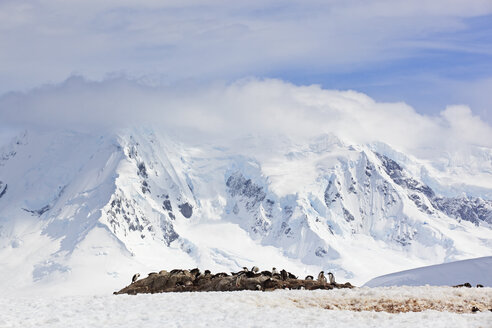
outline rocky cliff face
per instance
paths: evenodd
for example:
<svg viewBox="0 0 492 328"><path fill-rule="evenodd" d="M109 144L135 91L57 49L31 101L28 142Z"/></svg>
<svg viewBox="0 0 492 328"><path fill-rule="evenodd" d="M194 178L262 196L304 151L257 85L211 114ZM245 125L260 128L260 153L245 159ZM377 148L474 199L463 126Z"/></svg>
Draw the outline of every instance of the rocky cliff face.
<svg viewBox="0 0 492 328"><path fill-rule="evenodd" d="M429 214L433 214L439 211L458 220L466 220L478 225L485 223L492 224L492 201L474 197L438 197L431 188L412 178L407 176L403 169L398 163L384 155L377 154L381 161L386 172L394 182L409 191L409 197L420 210Z"/></svg>
<svg viewBox="0 0 492 328"><path fill-rule="evenodd" d="M439 195L396 160L367 146L349 146L334 137L316 139L307 145L283 144L272 149L271 156L255 156L254 149L227 149L208 145L188 146L150 131L126 131L116 135L96 137L69 132L35 135L25 134L1 149L0 156L0 252L6 254L14 247L20 256L28 256L35 251L32 245L48 243L51 250L37 256L22 270L30 270L33 279L39 281L80 268L82 260L74 262L74 258L90 257L103 241L90 236L103 229L105 238L116 243L108 252L118 253L130 262L160 263L159 268L171 269L161 262L211 267L216 270L234 270L248 263L284 262L291 271L301 274L305 267L310 272L323 268L347 279L359 279L416 264L421 265L454 259L460 256L478 256L491 250L492 201L476 197L446 197ZM376 257L381 266L373 265L369 255ZM118 272L107 275L120 279ZM41 266L47 270L36 271Z"/></svg>

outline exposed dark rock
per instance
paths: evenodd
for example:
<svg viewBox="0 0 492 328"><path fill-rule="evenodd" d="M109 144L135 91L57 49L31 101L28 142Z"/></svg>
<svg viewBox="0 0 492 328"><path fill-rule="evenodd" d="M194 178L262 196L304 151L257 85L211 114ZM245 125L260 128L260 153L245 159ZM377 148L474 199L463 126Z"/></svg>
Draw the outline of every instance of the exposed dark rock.
<svg viewBox="0 0 492 328"><path fill-rule="evenodd" d="M266 198L266 194L263 190L263 188L253 183L250 179L246 179L241 173L237 173L230 176L226 182L226 186L228 187L229 194L234 197L239 196L246 198L246 202L245 206L248 211L250 211L255 208Z"/></svg>
<svg viewBox="0 0 492 328"><path fill-rule="evenodd" d="M148 174L146 168L145 163L141 162L137 164L138 170L137 174L145 179L148 178Z"/></svg>
<svg viewBox="0 0 492 328"><path fill-rule="evenodd" d="M148 192L149 194L150 192L150 187L147 182L148 181L144 180L142 181L142 185L141 189L144 194Z"/></svg>
<svg viewBox="0 0 492 328"><path fill-rule="evenodd" d="M0 198L1 198L6 194L8 185L3 183L4 182L0 181Z"/></svg>
<svg viewBox="0 0 492 328"><path fill-rule="evenodd" d="M318 247L315 251L315 255L319 257L323 257L327 255L328 253L324 248L320 247Z"/></svg>
<svg viewBox="0 0 492 328"><path fill-rule="evenodd" d="M192 215L193 211L193 207L189 203L179 204L178 206L180 210L180 211L185 218L190 218Z"/></svg>
<svg viewBox="0 0 492 328"><path fill-rule="evenodd" d="M423 193L431 200L435 195L432 189L429 187L412 178L405 176L403 169L397 162L384 155L376 153L381 161L386 172L394 182L401 186L411 190L419 191Z"/></svg>
<svg viewBox="0 0 492 328"><path fill-rule="evenodd" d="M179 236L174 229L173 224L169 222L164 222L166 223L162 224L163 237L166 244L168 246L175 240L179 238Z"/></svg>
<svg viewBox="0 0 492 328"><path fill-rule="evenodd" d="M477 225L481 222L486 222L492 225L492 201L479 198L469 197L437 197L431 188L412 178L407 177L401 166L396 162L386 156L376 153L380 159L386 172L395 183L409 190L422 193L427 198L434 208L442 212L451 217L461 220L469 221ZM419 209L428 214L433 214L433 212L418 193L413 193L409 196Z"/></svg>
<svg viewBox="0 0 492 328"><path fill-rule="evenodd" d="M167 210L168 211L172 211L172 207L171 203L169 199L165 199L163 202L163 209Z"/></svg>
<svg viewBox="0 0 492 328"><path fill-rule="evenodd" d="M50 205L46 205L41 208L36 210L31 210L23 208L24 211L31 213L35 215L40 216L46 212L51 209Z"/></svg>
<svg viewBox="0 0 492 328"><path fill-rule="evenodd" d="M416 206L422 210L422 211L427 213L428 214L433 214L433 211L426 205L418 194L412 194L408 196L415 204Z"/></svg>
<svg viewBox="0 0 492 328"><path fill-rule="evenodd" d="M345 208L343 208L343 213L344 217L347 222L354 221L355 219L355 217Z"/></svg>
<svg viewBox="0 0 492 328"><path fill-rule="evenodd" d="M482 221L492 224L492 201L486 200L479 198L469 198L462 197L458 198L435 198L432 203L435 207L449 216L459 219L469 221L477 225Z"/></svg>
<svg viewBox="0 0 492 328"><path fill-rule="evenodd" d="M343 200L343 199L338 189L335 185L332 180L330 180L325 190L324 194L324 198L325 204L327 207L331 207L331 204L337 201L338 199Z"/></svg>

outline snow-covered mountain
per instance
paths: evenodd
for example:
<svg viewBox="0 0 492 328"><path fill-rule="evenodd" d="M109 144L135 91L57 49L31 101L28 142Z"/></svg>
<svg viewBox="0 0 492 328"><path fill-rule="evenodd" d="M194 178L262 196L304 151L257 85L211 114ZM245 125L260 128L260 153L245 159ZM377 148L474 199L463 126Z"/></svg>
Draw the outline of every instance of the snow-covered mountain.
<svg viewBox="0 0 492 328"><path fill-rule="evenodd" d="M322 269L334 272L338 280L359 284L375 276L414 267L492 254L492 201L486 199L492 189L446 184L441 176L434 175L431 165L379 143L356 145L345 142L333 135L322 135L302 143L282 136L274 138L249 137L222 144L210 142L183 142L180 138L151 129L129 129L113 133L87 134L71 131L24 131L2 143L0 150L0 271L4 291L14 291L49 288L56 285L66 292L108 292L123 287L135 272L144 273L163 269L200 267L218 271L236 270L243 266L283 267L299 275L313 274ZM485 156L492 158L490 149L483 149Z"/></svg>

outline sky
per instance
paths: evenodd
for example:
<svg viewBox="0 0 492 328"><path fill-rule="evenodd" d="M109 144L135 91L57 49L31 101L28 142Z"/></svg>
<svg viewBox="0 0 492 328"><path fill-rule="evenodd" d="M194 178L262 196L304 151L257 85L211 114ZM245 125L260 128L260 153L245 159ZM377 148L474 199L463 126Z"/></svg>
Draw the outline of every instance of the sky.
<svg viewBox="0 0 492 328"><path fill-rule="evenodd" d="M475 115L492 125L492 9L492 0L373 0L315 0L301 1L253 0L245 2L212 0L200 1L109 0L105 1L83 0L40 0L36 1L0 0L0 95L15 91L28 91L47 84L59 84L76 75L91 81L102 81L123 77L154 86L196 86L235 82L245 78L276 79L299 86L317 84L324 89L351 90L364 93L380 102L403 102L411 106L420 114L438 116L450 105L467 105Z"/></svg>

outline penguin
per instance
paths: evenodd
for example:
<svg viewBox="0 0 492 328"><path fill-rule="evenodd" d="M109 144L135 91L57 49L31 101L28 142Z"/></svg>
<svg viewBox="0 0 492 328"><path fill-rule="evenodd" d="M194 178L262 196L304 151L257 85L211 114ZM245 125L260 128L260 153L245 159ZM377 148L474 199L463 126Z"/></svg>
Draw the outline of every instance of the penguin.
<svg viewBox="0 0 492 328"><path fill-rule="evenodd" d="M319 283L326 284L327 281L325 276L324 275L324 271L320 271L320 272L317 279Z"/></svg>
<svg viewBox="0 0 492 328"><path fill-rule="evenodd" d="M257 266L253 266L251 270L251 271L255 273L259 272L259 268Z"/></svg>
<svg viewBox="0 0 492 328"><path fill-rule="evenodd" d="M330 284L335 284L335 279L334 275L330 272L329 271L328 276Z"/></svg>
<svg viewBox="0 0 492 328"><path fill-rule="evenodd" d="M242 274L244 275L248 278L253 278L260 275L255 274L253 271L249 271Z"/></svg>
<svg viewBox="0 0 492 328"><path fill-rule="evenodd" d="M260 274L264 276L272 277L272 273L269 271L262 271Z"/></svg>
<svg viewBox="0 0 492 328"><path fill-rule="evenodd" d="M288 274L286 270L282 269L280 273L281 275L282 280L287 280L288 276Z"/></svg>
<svg viewBox="0 0 492 328"><path fill-rule="evenodd" d="M279 274L278 270L274 267L272 269L272 274Z"/></svg>
<svg viewBox="0 0 492 328"><path fill-rule="evenodd" d="M229 276L227 273L223 272L219 273L218 273L214 275L213 274L213 278L220 278Z"/></svg>
<svg viewBox="0 0 492 328"><path fill-rule="evenodd" d="M140 275L141 274L137 273L133 275L132 279L132 283L136 282L137 280L140 276Z"/></svg>
<svg viewBox="0 0 492 328"><path fill-rule="evenodd" d="M293 274L289 272L287 272L289 280L290 279L298 279L296 278L298 277Z"/></svg>
<svg viewBox="0 0 492 328"><path fill-rule="evenodd" d="M196 278L199 276L200 276L201 273L199 269L197 268L193 268L195 269L190 270L191 275Z"/></svg>
<svg viewBox="0 0 492 328"><path fill-rule="evenodd" d="M240 287L242 278L243 278L242 275L241 275L237 276L237 277L235 281L235 287L238 288Z"/></svg>
<svg viewBox="0 0 492 328"><path fill-rule="evenodd" d="M307 275L305 278L305 280L312 280L315 278L311 275Z"/></svg>

